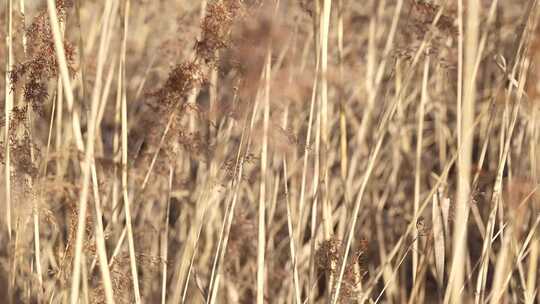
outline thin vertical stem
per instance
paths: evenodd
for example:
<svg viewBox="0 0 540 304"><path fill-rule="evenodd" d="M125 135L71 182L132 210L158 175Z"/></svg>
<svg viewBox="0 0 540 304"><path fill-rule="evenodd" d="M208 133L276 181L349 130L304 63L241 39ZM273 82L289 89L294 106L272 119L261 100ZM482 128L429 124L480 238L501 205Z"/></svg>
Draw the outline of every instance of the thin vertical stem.
<svg viewBox="0 0 540 304"><path fill-rule="evenodd" d="M11 79L9 76L9 72L13 63L13 53L12 44L13 38L12 34L13 28L13 7L12 0L8 0L6 3L6 37L5 35L6 43L6 47L7 55L5 73L5 89L4 126L4 143L5 167L4 165L5 190L6 220L9 238L11 241L12 234L11 211L11 172L10 149L10 127L10 117L13 106L14 93L12 89Z"/></svg>
<svg viewBox="0 0 540 304"><path fill-rule="evenodd" d="M428 97L428 93L427 89L429 77L429 69L430 59L428 54L425 61L423 78L421 98L418 111L417 147L416 152L415 184L414 191L414 216L415 218L419 216L421 186L422 158L423 134L425 109ZM414 240L412 254L413 252L413 287L417 282L417 276L419 273L418 267L419 257L419 232L416 226L413 232L413 238Z"/></svg>
<svg viewBox="0 0 540 304"><path fill-rule="evenodd" d="M135 296L135 301L137 304L141 303L141 299L139 286L133 234L131 218L131 202L128 193L128 170L127 166L128 150L128 143L127 130L128 126L127 117L127 103L125 77L126 47L129 21L130 7L130 0L124 0L122 44L120 59L120 77L122 85L121 92L122 92L121 117L121 148L122 154L121 158L122 178L122 192L124 203L124 207L127 230L128 243L130 260L130 265Z"/></svg>
<svg viewBox="0 0 540 304"><path fill-rule="evenodd" d="M162 271L162 278L161 301L162 304L166 304L167 280L167 271L168 261L167 263L168 255L168 239L169 227L170 207L172 195L171 196L172 189L172 185L174 174L174 170L173 166L170 166L169 173L169 178L167 200L167 204L165 217L164 224L164 230L162 236L162 256L161 258L163 262Z"/></svg>
<svg viewBox="0 0 540 304"><path fill-rule="evenodd" d="M108 264L104 230L103 225L101 203L99 197L99 191L97 183L94 182L93 185L94 205L96 214L95 215L95 238L100 271L101 271L102 282L105 293L106 304L115 304L114 296L110 271ZM91 166L91 172L93 180L96 181L97 179L97 174L95 166Z"/></svg>
<svg viewBox="0 0 540 304"><path fill-rule="evenodd" d="M472 147L473 141L474 107L476 95L476 86L474 70L478 47L479 15L480 10L479 1L467 1L466 31L464 35L463 52L464 57L463 62L462 76L463 84L463 95L461 109L461 120L458 116L458 121L460 137L458 140L458 187L457 196L456 219L460 219L455 224L453 246L453 260L452 267L453 279L448 286L451 288L451 303L459 303L462 301L461 294L461 290L465 277L465 261L467 253L467 226L469 214L469 206L471 189ZM460 0L460 6L464 5Z"/></svg>
<svg viewBox="0 0 540 304"><path fill-rule="evenodd" d="M332 230L332 212L328 196L328 152L329 148L328 133L328 84L327 80L328 64L328 49L329 35L330 17L332 0L324 0L323 10L321 12L320 35L321 55L321 68L320 72L321 90L319 114L320 114L320 141L321 148L319 156L320 167L319 176L319 180L322 184L320 189L321 191L321 198L323 229L325 239L331 238Z"/></svg>
<svg viewBox="0 0 540 304"><path fill-rule="evenodd" d="M264 304L264 289L265 267L265 256L266 238L265 219L266 197L267 168L268 156L268 136L270 107L270 87L271 65L271 51L269 51L267 55L265 71L265 84L263 114L263 140L261 154L261 172L260 191L258 213L258 220L257 271L257 304Z"/></svg>

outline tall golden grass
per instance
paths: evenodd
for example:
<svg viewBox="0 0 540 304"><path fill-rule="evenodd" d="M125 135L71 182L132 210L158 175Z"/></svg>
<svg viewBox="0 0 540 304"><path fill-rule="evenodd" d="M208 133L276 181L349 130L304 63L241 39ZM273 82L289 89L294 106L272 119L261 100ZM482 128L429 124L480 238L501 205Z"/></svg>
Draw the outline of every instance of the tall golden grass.
<svg viewBox="0 0 540 304"><path fill-rule="evenodd" d="M539 195L540 93L540 11L538 1L422 0L361 1L347 0L208 0L192 1L102 0L5 0L0 21L4 26L0 49L2 85L0 159L3 168L0 207L0 303L527 303L539 303L540 209Z"/></svg>

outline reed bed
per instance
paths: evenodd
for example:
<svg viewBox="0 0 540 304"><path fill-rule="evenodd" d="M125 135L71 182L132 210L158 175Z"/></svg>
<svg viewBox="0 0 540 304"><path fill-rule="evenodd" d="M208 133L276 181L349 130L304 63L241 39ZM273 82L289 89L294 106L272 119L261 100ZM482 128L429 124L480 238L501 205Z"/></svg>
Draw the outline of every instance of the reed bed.
<svg viewBox="0 0 540 304"><path fill-rule="evenodd" d="M540 10L538 0L491 1L475 0L395 0L373 1L335 0L209 0L189 1L107 0L6 0L1 9L0 76L3 84L0 88L0 167L0 303L9 303L405 303L539 303L540 227L540 183Z"/></svg>

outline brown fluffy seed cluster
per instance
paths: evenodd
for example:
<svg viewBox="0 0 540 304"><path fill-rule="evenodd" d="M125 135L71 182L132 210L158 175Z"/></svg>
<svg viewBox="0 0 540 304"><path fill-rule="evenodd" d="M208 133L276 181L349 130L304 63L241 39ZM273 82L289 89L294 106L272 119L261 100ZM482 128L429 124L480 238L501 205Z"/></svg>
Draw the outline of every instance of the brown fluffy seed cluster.
<svg viewBox="0 0 540 304"><path fill-rule="evenodd" d="M202 33L202 39L197 41L195 45L195 49L199 58L203 59L206 64L213 65L217 62L217 51L228 47L231 28L244 7L239 0L227 0L220 2L216 1L209 4L206 11L206 15L203 20L201 25Z"/></svg>
<svg viewBox="0 0 540 304"><path fill-rule="evenodd" d="M38 172L37 167L39 155L39 149L35 143L31 140L30 129L28 125L28 117L27 119L28 110L27 106L22 106L20 107L15 107L11 112L9 144L12 157L11 158L11 163L14 168L14 170L20 174L25 174L31 177L36 177Z"/></svg>
<svg viewBox="0 0 540 304"><path fill-rule="evenodd" d="M399 32L403 37L402 41L394 51L395 57L408 61L412 60L420 45L427 40L426 53L430 55L438 65L444 68L455 68L457 63L455 59L457 56L457 38L459 34L456 24L456 17L445 9L432 27L432 25L441 9L440 6L424 1L415 1L411 0L409 10L402 26L408 30Z"/></svg>
<svg viewBox="0 0 540 304"><path fill-rule="evenodd" d="M170 72L168 78L163 86L156 92L152 94L160 101L158 106L164 106L168 108L172 108L175 106L182 104L187 94L193 89L200 86L206 82L206 77L201 67L197 62L193 61L193 62L182 63L174 67Z"/></svg>
<svg viewBox="0 0 540 304"><path fill-rule="evenodd" d="M344 247L341 240L334 237L324 241L320 244L315 256L316 265L320 276L333 277L334 279L333 293L335 292L336 284L335 285L336 280L339 276L341 267L343 262L343 257ZM347 261L339 293L339 301L343 303L356 297L358 293L358 288L361 282L361 272L364 267L364 258L367 245L362 240L360 248L351 254Z"/></svg>
<svg viewBox="0 0 540 304"><path fill-rule="evenodd" d="M156 115L160 117L167 117L171 115L175 115L165 140L167 147L161 153L168 157L158 159L166 161L177 154L178 146L183 146L188 153L193 153L197 155L207 156L211 154L212 147L203 134L188 128L184 119L191 110L186 101L193 91L209 85L209 76L211 71L220 65L218 52L230 47L231 35L234 26L247 12L254 4L248 4L240 0L224 0L208 2L205 16L201 23L201 38L195 42L194 48L195 52L193 59L181 62L172 68L165 83L158 89L148 95L149 99L146 103L152 113L143 116L141 125L144 125L144 133L153 135L145 137L145 146L157 147L167 121L162 119L153 119ZM141 151L144 158L148 158L155 151ZM207 116L197 113L196 117L200 120L208 120ZM132 137L138 131L133 131Z"/></svg>
<svg viewBox="0 0 540 304"><path fill-rule="evenodd" d="M422 23L426 27L432 24L441 8L440 6L424 1L412 1L413 13L418 21ZM459 34L458 30L454 22L455 18L452 17L444 13L442 13L435 25L439 30L454 38L458 36Z"/></svg>
<svg viewBox="0 0 540 304"><path fill-rule="evenodd" d="M37 15L33 20L31 24L25 31L27 37L26 60L14 66L10 73L11 80L14 87L11 89L21 88L25 103L30 104L36 112L42 113L43 106L48 96L48 81L58 76L58 66L55 51L53 35L48 15L46 9ZM64 47L68 64L68 69L72 75L75 71L75 47L67 41L64 41ZM72 5L71 1L57 1L57 13L62 22L65 18L67 9Z"/></svg>
<svg viewBox="0 0 540 304"><path fill-rule="evenodd" d="M206 9L206 13L201 25L201 40L196 41L194 48L196 52L193 60L181 63L173 67L167 79L162 87L150 95L156 97L157 101L158 107L164 106L169 108L181 105L185 100L187 94L189 94L193 89L198 88L208 83L208 69L214 67L217 63L217 52L222 49L228 47L230 32L235 21L240 17L240 13L244 8L242 1L236 0L227 0L225 1L216 1L209 3Z"/></svg>

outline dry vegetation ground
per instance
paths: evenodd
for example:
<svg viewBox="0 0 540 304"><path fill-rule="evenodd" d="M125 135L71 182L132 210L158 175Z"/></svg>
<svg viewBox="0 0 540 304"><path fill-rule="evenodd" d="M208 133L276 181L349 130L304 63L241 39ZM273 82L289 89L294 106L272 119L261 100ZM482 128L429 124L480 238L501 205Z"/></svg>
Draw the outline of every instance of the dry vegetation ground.
<svg viewBox="0 0 540 304"><path fill-rule="evenodd" d="M5 0L2 8L1 71L0 168L0 303L540 303L540 196L538 192L540 173L540 48L539 5L537 0L371 0L189 0Z"/></svg>

